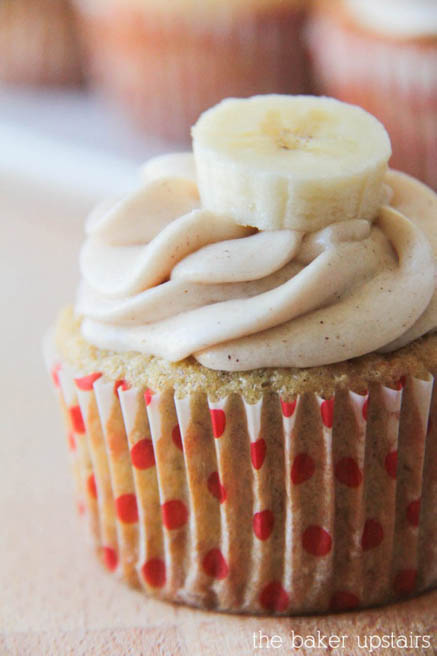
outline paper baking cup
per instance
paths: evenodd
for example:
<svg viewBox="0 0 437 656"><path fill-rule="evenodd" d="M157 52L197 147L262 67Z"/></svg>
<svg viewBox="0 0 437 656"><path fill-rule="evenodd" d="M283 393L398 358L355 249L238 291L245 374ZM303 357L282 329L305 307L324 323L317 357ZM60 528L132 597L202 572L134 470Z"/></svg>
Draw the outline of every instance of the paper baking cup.
<svg viewBox="0 0 437 656"><path fill-rule="evenodd" d="M91 81L107 95L112 96L132 117L145 132L181 141L189 141L190 129L201 113L225 97L234 96L248 96L258 93L294 93L307 91L307 79L306 60L301 40L302 11L293 7L286 7L226 16L226 12L217 19L200 20L196 15L183 17L167 13L154 13L115 3L109 7L92 9L93 3L81 2L79 6L82 12Z"/></svg>
<svg viewBox="0 0 437 656"><path fill-rule="evenodd" d="M437 190L437 42L408 42L385 39L352 27L349 23L330 14L321 13L314 17L308 31L308 37L315 75L320 85L319 91L365 108L381 120L389 132L393 147L392 168L399 169L419 178Z"/></svg>
<svg viewBox="0 0 437 656"><path fill-rule="evenodd" d="M437 392L432 375L428 381L407 377L396 390L374 384L365 396L340 390L329 400L308 392L287 403L275 393L268 393L252 406L236 394L212 403L203 392L176 399L171 389L161 393L130 388L124 380L108 381L98 372L83 374L53 358L50 363L55 388L65 417L79 502L88 515L101 559L107 568L133 585L142 586L148 595L205 608L248 613L291 614L350 609L380 604L418 593L437 584Z"/></svg>
<svg viewBox="0 0 437 656"><path fill-rule="evenodd" d="M0 4L0 80L12 83L37 84L78 84L82 78L81 65L76 21L73 9L68 0L3 0Z"/></svg>

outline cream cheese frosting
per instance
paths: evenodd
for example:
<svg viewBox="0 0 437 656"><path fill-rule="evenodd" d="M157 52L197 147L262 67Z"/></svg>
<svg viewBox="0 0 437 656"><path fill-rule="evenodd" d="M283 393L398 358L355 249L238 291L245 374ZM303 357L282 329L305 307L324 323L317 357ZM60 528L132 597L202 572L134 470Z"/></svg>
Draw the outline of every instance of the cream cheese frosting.
<svg viewBox="0 0 437 656"><path fill-rule="evenodd" d="M99 347L116 351L137 351L177 362L191 355L211 370L240 371L262 367L310 367L342 361L381 349L392 350L436 329L437 321L437 300L435 282L437 196L425 186L403 174L390 171L385 179L392 196L390 204L382 207L375 221L349 220L308 234L294 230L255 231L201 208L195 181L195 168L191 154L174 158L159 158L144 167L142 185L127 198L99 208L87 220L87 236L80 258L82 278L76 304L76 314L83 317L81 331L86 340Z"/></svg>
<svg viewBox="0 0 437 656"><path fill-rule="evenodd" d="M424 37L437 35L437 2L433 0L345 0L349 12L363 25L378 32L402 38Z"/></svg>

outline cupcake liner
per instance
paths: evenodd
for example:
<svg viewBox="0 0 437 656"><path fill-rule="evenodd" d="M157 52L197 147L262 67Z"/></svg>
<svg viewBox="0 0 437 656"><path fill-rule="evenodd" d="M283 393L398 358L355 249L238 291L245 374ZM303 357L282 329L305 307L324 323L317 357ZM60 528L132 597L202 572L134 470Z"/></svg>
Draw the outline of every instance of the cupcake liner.
<svg viewBox="0 0 437 656"><path fill-rule="evenodd" d="M431 186L437 189L437 78L435 72L437 68L437 41L408 41L386 38L358 29L341 16L321 12L312 19L308 32L308 38L315 74L320 86L319 90L347 102L360 105L378 117L384 124L392 138L393 152L391 166L404 171L419 178Z"/></svg>
<svg viewBox="0 0 437 656"><path fill-rule="evenodd" d="M396 390L373 384L365 396L341 389L329 400L308 392L287 403L271 391L252 406L237 394L213 402L201 391L179 399L169 389L161 393L132 388L124 381L108 381L99 373L77 372L55 359L58 396L67 421L67 429L77 442L72 461L80 498L84 499L99 553L107 568L153 596L207 608L237 612L291 614L350 609L384 603L418 593L437 584L437 395L431 373L428 381L407 377Z"/></svg>
<svg viewBox="0 0 437 656"><path fill-rule="evenodd" d="M188 141L190 128L196 121L201 112L227 96L248 96L258 93L278 92L287 93L307 91L307 63L301 39L303 12L295 7L280 7L235 14L225 11L217 18L202 19L195 15L186 16L137 9L117 3L103 9L80 3L91 80L100 89L115 99L146 132L181 141Z"/></svg>
<svg viewBox="0 0 437 656"><path fill-rule="evenodd" d="M0 5L0 79L9 83L40 84L78 84L82 78L80 55L75 14L69 0L4 0Z"/></svg>

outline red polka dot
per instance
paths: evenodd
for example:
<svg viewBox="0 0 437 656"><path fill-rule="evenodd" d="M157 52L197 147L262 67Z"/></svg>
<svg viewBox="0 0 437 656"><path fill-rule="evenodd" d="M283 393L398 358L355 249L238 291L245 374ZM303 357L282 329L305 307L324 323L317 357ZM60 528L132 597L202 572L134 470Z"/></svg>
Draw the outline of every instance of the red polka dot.
<svg viewBox="0 0 437 656"><path fill-rule="evenodd" d="M154 394L154 391L149 388L145 391L144 396L146 406L150 405L152 398Z"/></svg>
<svg viewBox="0 0 437 656"><path fill-rule="evenodd" d="M185 525L188 520L188 510L185 504L181 501L176 499L165 502L161 507L164 526L170 530L177 529Z"/></svg>
<svg viewBox="0 0 437 656"><path fill-rule="evenodd" d="M215 438L220 438L223 434L225 430L226 426L226 416L224 411L220 409L211 409L210 412L211 417L213 434Z"/></svg>
<svg viewBox="0 0 437 656"><path fill-rule="evenodd" d="M354 594L348 591L336 591L332 596L330 602L330 609L334 611L348 610L352 610L358 607L360 603L359 598Z"/></svg>
<svg viewBox="0 0 437 656"><path fill-rule="evenodd" d="M77 511L79 515L81 515L85 514L86 508L85 504L82 501L78 501L77 504Z"/></svg>
<svg viewBox="0 0 437 656"><path fill-rule="evenodd" d="M219 548L214 548L207 553L204 557L202 563L203 569L207 575L213 578L220 580L224 579L228 575L229 569L228 565L222 553Z"/></svg>
<svg viewBox="0 0 437 656"><path fill-rule="evenodd" d="M404 388L406 384L406 376L401 376L399 380L394 384L395 388L395 389L400 390Z"/></svg>
<svg viewBox="0 0 437 656"><path fill-rule="evenodd" d="M395 578L394 583L394 589L397 595L402 596L408 595L412 593L415 587L417 575L417 570L413 569L406 569L398 572Z"/></svg>
<svg viewBox="0 0 437 656"><path fill-rule="evenodd" d="M87 489L90 496L95 499L97 498L97 489L94 472L88 476L87 483Z"/></svg>
<svg viewBox="0 0 437 656"><path fill-rule="evenodd" d="M330 399L322 402L320 409L321 413L322 423L328 428L332 428L333 424L334 406L334 399Z"/></svg>
<svg viewBox="0 0 437 656"><path fill-rule="evenodd" d="M267 540L270 536L273 530L274 524L274 513L270 510L265 510L254 514L253 519L253 530L257 538L261 540Z"/></svg>
<svg viewBox="0 0 437 656"><path fill-rule="evenodd" d="M131 388L130 384L127 381L123 379L118 379L114 384L113 390L116 397L117 396L118 398L118 391L121 387L121 390L125 391Z"/></svg>
<svg viewBox="0 0 437 656"><path fill-rule="evenodd" d="M72 450L72 452L76 450L76 440L73 432L69 432L68 435L68 445L71 452Z"/></svg>
<svg viewBox="0 0 437 656"><path fill-rule="evenodd" d="M355 459L346 456L338 461L335 467L335 475L339 482L351 488L359 487L362 481L363 477L362 473Z"/></svg>
<svg viewBox="0 0 437 656"><path fill-rule="evenodd" d="M150 586L156 588L160 588L164 586L166 582L166 570L165 563L162 559L158 558L154 558L147 561L142 567L142 573L145 580Z"/></svg>
<svg viewBox="0 0 437 656"><path fill-rule="evenodd" d="M316 556L325 556L331 551L332 545L332 539L329 533L321 527L312 525L305 530L302 537L302 543L305 550L310 554Z"/></svg>
<svg viewBox="0 0 437 656"><path fill-rule="evenodd" d="M368 519L365 523L361 541L362 549L366 551L375 548L379 546L383 540L384 536L384 531L382 526L378 520L372 519Z"/></svg>
<svg viewBox="0 0 437 656"><path fill-rule="evenodd" d="M77 378L74 379L76 385L79 390L84 391L89 391L93 389L93 385L95 381L99 379L103 374L96 372L83 377Z"/></svg>
<svg viewBox="0 0 437 656"><path fill-rule="evenodd" d="M76 433L81 434L85 434L85 425L79 404L74 406L70 407L69 411L73 429Z"/></svg>
<svg viewBox="0 0 437 656"><path fill-rule="evenodd" d="M105 566L109 571L113 571L117 568L118 562L118 557L116 551L110 547L104 546L101 550L103 562Z"/></svg>
<svg viewBox="0 0 437 656"><path fill-rule="evenodd" d="M217 471L211 473L208 479L207 484L208 489L210 493L222 503L226 500L227 496L226 490L220 481L219 475Z"/></svg>
<svg viewBox="0 0 437 656"><path fill-rule="evenodd" d="M266 453L266 443L264 439L260 438L255 442L251 442L250 447L251 459L253 467L258 471L263 465Z"/></svg>
<svg viewBox="0 0 437 656"><path fill-rule="evenodd" d="M397 469L398 455L397 451L393 451L386 455L384 465L386 470L389 476L396 480L397 473Z"/></svg>
<svg viewBox="0 0 437 656"><path fill-rule="evenodd" d="M51 375L53 382L53 383L56 387L60 387L59 373L61 369L61 363L57 363L52 367L51 371Z"/></svg>
<svg viewBox="0 0 437 656"><path fill-rule="evenodd" d="M419 524L420 514L421 502L420 498L409 503L406 510L406 514L407 520L412 526L417 527Z"/></svg>
<svg viewBox="0 0 437 656"><path fill-rule="evenodd" d="M136 496L133 494L125 494L120 496L115 499L116 512L118 517L122 522L127 523L134 523L138 521L138 509Z"/></svg>
<svg viewBox="0 0 437 656"><path fill-rule="evenodd" d="M267 611L280 612L284 612L289 604L289 596L279 581L272 581L263 588L259 597L259 601L262 607Z"/></svg>
<svg viewBox="0 0 437 656"><path fill-rule="evenodd" d="M281 399L280 401L281 405L282 411L283 416L287 418L291 417L294 414L297 402L297 400L295 400L291 402L286 402Z"/></svg>
<svg viewBox="0 0 437 656"><path fill-rule="evenodd" d="M172 430L172 440L176 447L182 451L183 451L183 445L180 428L178 424L176 424Z"/></svg>
<svg viewBox="0 0 437 656"><path fill-rule="evenodd" d="M300 484L308 480L313 476L315 469L315 463L313 459L309 454L305 453L299 453L294 459L291 470L291 479L294 485Z"/></svg>
<svg viewBox="0 0 437 656"><path fill-rule="evenodd" d="M155 460L153 444L152 440L146 438L141 440L140 440L132 447L131 452L131 457L133 466L138 469L142 470L147 469L155 465Z"/></svg>
<svg viewBox="0 0 437 656"><path fill-rule="evenodd" d="M363 404L362 409L362 415L364 420L367 421L368 415L368 399L367 397Z"/></svg>

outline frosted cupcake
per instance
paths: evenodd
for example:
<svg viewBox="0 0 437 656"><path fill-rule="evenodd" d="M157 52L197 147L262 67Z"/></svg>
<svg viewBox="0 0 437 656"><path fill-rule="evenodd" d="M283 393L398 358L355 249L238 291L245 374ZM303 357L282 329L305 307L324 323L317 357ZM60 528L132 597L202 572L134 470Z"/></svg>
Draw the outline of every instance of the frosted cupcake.
<svg viewBox="0 0 437 656"><path fill-rule="evenodd" d="M80 55L75 17L70 0L3 0L0 4L0 79L9 83L30 84L78 84L82 77Z"/></svg>
<svg viewBox="0 0 437 656"><path fill-rule="evenodd" d="M162 157L147 164L136 192L114 204L99 208L89 219L81 259L82 279L75 308L63 311L47 349L50 366L66 422L80 505L89 516L99 555L107 568L152 596L225 611L287 614L348 609L384 603L429 589L437 583L436 465L437 404L433 374L437 364L435 272L437 195L407 175L387 170L391 142L381 124L363 110L327 98L264 96L245 100L227 100L204 114L193 129L193 153Z"/></svg>
<svg viewBox="0 0 437 656"><path fill-rule="evenodd" d="M309 38L316 77L322 91L346 101L358 104L376 115L388 129L393 143L392 165L423 180L432 187L437 188L437 4L432 0L336 0L320 3L309 32Z"/></svg>
<svg viewBox="0 0 437 656"><path fill-rule="evenodd" d="M85 32L91 78L106 94L115 98L146 132L181 141L187 141L190 128L201 112L228 95L243 96L269 92L288 93L305 92L307 88L306 60L301 40L301 28L306 3L302 0L168 0L79 0Z"/></svg>

